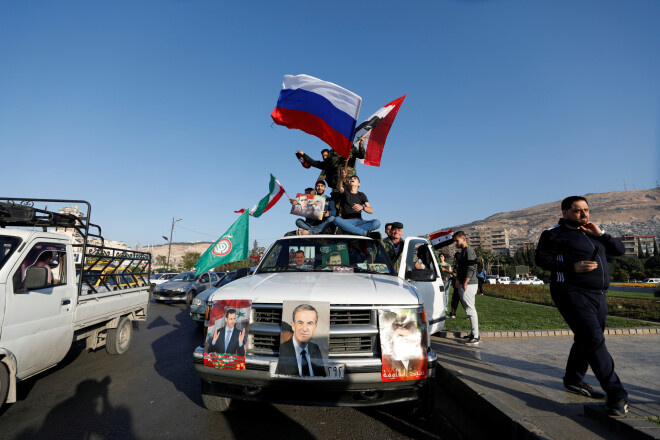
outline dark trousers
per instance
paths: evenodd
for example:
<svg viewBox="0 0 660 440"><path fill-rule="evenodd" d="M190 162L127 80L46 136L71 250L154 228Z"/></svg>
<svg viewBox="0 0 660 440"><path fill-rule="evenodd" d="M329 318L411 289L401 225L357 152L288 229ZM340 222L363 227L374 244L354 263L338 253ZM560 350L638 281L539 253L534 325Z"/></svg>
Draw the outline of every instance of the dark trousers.
<svg viewBox="0 0 660 440"><path fill-rule="evenodd" d="M578 288L551 284L551 296L556 306L574 334L574 341L569 354L564 382L576 384L582 382L589 365L609 399L617 400L623 397L627 397L627 393L614 370L614 362L605 345L604 332L607 314L606 294L595 294Z"/></svg>
<svg viewBox="0 0 660 440"><path fill-rule="evenodd" d="M452 294L451 303L451 312L454 313L457 309L458 305L460 301L460 295L458 291L458 288L454 285L453 284L452 290L453 290Z"/></svg>

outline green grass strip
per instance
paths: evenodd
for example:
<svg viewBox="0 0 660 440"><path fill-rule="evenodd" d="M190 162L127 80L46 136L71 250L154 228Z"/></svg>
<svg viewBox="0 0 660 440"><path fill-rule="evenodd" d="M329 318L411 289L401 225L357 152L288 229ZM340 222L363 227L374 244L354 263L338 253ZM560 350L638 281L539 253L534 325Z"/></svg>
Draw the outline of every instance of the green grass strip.
<svg viewBox="0 0 660 440"><path fill-rule="evenodd" d="M479 330L532 330L555 329L568 329L567 325L555 307L551 307L496 298L485 295L477 295L476 304L479 320ZM648 322L612 316L608 316L606 326L612 328L634 328L659 325L656 323ZM460 303L456 319L447 318L444 329L449 331L470 330L470 323Z"/></svg>

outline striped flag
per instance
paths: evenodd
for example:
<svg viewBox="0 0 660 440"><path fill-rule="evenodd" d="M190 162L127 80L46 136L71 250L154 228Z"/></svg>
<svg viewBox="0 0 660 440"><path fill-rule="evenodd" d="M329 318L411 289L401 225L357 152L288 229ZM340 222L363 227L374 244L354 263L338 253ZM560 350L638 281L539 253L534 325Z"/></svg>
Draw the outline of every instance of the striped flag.
<svg viewBox="0 0 660 440"><path fill-rule="evenodd" d="M270 177L269 188L269 193L249 210L249 215L255 217L259 217L270 209L276 204L285 192L285 190L276 178L271 173ZM246 209L242 209L234 212L238 213L244 213Z"/></svg>
<svg viewBox="0 0 660 440"><path fill-rule="evenodd" d="M366 150L366 157L360 160L361 163L373 166L380 166L380 164L385 142L395 118L406 96L405 95L389 103L375 113L357 127L354 139L356 143L363 135L367 135L363 144Z"/></svg>
<svg viewBox="0 0 660 440"><path fill-rule="evenodd" d="M284 75L283 89L280 93L276 106L271 115L274 122L292 129L299 129L307 133L318 137L325 142L334 150L345 158L349 157L354 131L362 100L360 96L335 84L307 75Z"/></svg>
<svg viewBox="0 0 660 440"><path fill-rule="evenodd" d="M453 230L451 229L448 231L439 231L435 233L429 234L429 237L434 248L437 249L447 246L453 243Z"/></svg>

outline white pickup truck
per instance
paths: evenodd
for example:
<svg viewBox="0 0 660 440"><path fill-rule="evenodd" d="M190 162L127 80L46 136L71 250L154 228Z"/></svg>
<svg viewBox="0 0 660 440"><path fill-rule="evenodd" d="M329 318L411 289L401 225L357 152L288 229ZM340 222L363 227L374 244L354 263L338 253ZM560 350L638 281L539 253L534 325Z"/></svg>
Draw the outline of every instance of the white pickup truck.
<svg viewBox="0 0 660 440"><path fill-rule="evenodd" d="M150 293L149 280L151 254L104 247L100 227L89 223L90 204L84 201L48 200L0 198L0 404L16 402L16 386L18 382L54 366L64 358L74 341L85 341L88 350L104 346L110 354L123 354L129 347L132 336L132 321L146 320ZM86 205L87 211L82 216L34 207L40 203ZM77 231L75 243L70 234L50 231L65 229ZM88 245L88 236L96 236L102 245ZM98 229L98 233L90 233L90 227Z"/></svg>
<svg viewBox="0 0 660 440"><path fill-rule="evenodd" d="M315 235L278 239L268 250L253 274L218 289L208 300L207 319L212 313L211 307L220 302L250 302L251 307L242 325L247 331L241 349L244 354L244 366L237 370L220 368L207 361L210 342L216 343L211 328L206 332L206 345L197 347L193 355L194 366L202 381L202 396L206 407L213 411L230 410L231 399L331 406L368 406L399 402L412 402L418 408L428 407L432 400L432 387L437 358L431 347L430 335L443 329L447 302L439 267L430 244L425 238L406 238L397 273L379 241L364 237L340 235ZM328 303L329 315L326 333L330 349L324 354L326 371L314 373L315 378L277 375L282 358L286 330L296 338L298 324L295 311L283 313L287 303ZM397 379L385 367L393 364L391 353L384 352L383 348L392 335L386 329L398 310L406 318L414 313L421 318L416 321L421 348L418 352L423 360L423 371ZM344 256L328 253L336 249L346 249ZM323 313L316 312L317 317L320 329ZM409 369L415 360L408 360L405 368ZM231 319L234 315L227 311L225 317Z"/></svg>

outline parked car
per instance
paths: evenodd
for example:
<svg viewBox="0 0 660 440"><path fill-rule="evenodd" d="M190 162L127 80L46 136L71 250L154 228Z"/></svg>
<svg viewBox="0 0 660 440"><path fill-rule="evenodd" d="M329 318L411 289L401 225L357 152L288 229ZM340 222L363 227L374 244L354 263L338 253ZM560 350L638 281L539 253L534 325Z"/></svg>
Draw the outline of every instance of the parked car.
<svg viewBox="0 0 660 440"><path fill-rule="evenodd" d="M641 283L648 284L652 284L656 285L660 284L660 278L647 278L643 280L642 279Z"/></svg>
<svg viewBox="0 0 660 440"><path fill-rule="evenodd" d="M497 284L497 281L499 277L496 275L487 275L485 281L485 283L490 284Z"/></svg>
<svg viewBox="0 0 660 440"><path fill-rule="evenodd" d="M197 294L207 289L215 284L219 281L218 277L215 272L206 272L195 278L195 272L184 272L175 276L171 279L162 284L155 286L153 292L153 297L156 302L168 300L171 301L185 301L189 306Z"/></svg>
<svg viewBox="0 0 660 440"><path fill-rule="evenodd" d="M497 279L496 285L497 284L510 284L511 282L509 277L501 276Z"/></svg>
<svg viewBox="0 0 660 440"><path fill-rule="evenodd" d="M519 277L510 282L510 284L519 285L544 285L543 281L534 276L532 277Z"/></svg>
<svg viewBox="0 0 660 440"><path fill-rule="evenodd" d="M231 282L244 277L250 274L254 271L254 268L240 268L231 272L230 272L225 275L211 288L205 290L194 298L190 306L190 315L193 320L197 322L200 326L204 325L206 317L206 308L209 297L221 287Z"/></svg>
<svg viewBox="0 0 660 440"><path fill-rule="evenodd" d="M150 284L153 286L161 284L166 282L170 280L174 277L180 273L160 273L158 274L153 274L150 278Z"/></svg>

